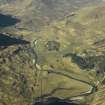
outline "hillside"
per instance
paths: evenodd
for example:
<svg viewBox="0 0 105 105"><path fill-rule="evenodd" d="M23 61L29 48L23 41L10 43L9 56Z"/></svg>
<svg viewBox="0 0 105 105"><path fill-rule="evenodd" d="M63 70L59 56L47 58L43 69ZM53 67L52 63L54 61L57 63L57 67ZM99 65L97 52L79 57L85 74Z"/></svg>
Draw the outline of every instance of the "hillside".
<svg viewBox="0 0 105 105"><path fill-rule="evenodd" d="M10 46L0 46L0 101L0 105L38 105L38 102L44 102L40 105L50 105L52 103L60 103L64 102L69 104L66 105L104 105L105 103L104 96L105 82L104 78L105 68L104 64L105 60L105 29L104 31L105 25L104 23L105 19L105 5L97 5L85 7L75 12L75 13L72 17L70 12L60 20L52 21L50 24L46 25L46 21L43 28L37 31L34 30L35 26L33 22L35 22L35 24L39 24L39 21L43 24L39 19L37 22L36 18L38 17L38 19L42 16L47 16L47 17L55 20L56 17L49 11L47 15L45 11L49 9L44 5L42 9L46 7L44 12L33 9L38 7L29 6L35 4L31 2L35 2L36 6L44 4L39 0L42 4L38 3L38 1L27 0L23 0L23 2L17 2L6 4L2 4L0 7L1 12L5 15L6 14L12 14L11 19L17 19L21 20L15 23L10 26L0 27L1 34L5 34L11 37L17 37L17 39L23 39L30 42L26 45L17 45L17 44ZM50 1L43 0L46 5L51 2ZM31 25L29 20L33 21ZM35 10L37 12L31 12ZM51 18L49 15L52 14ZM27 12L25 11L27 7ZM31 19L27 18L30 17Z"/></svg>
<svg viewBox="0 0 105 105"><path fill-rule="evenodd" d="M14 15L21 19L23 21L19 24L21 24L21 28L20 25L17 25L17 28L26 29L34 31L40 31L44 26L48 25L54 21L60 20L67 16L68 15L72 14L73 11L74 13L74 11L79 9L80 8L84 7L86 5L98 4L103 3L99 1L101 0L78 0L80 1L76 0L21 0L23 1L19 0L1 0L1 3L5 2L2 6L1 4L0 11L6 14L9 14Z"/></svg>

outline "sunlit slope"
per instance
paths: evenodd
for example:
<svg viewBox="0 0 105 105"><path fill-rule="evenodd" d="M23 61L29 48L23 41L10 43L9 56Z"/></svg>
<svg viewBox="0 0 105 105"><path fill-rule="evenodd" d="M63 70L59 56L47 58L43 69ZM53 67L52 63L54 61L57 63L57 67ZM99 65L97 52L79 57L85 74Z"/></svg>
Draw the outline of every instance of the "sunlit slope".
<svg viewBox="0 0 105 105"><path fill-rule="evenodd" d="M71 72L72 76L74 76L77 78L87 80L86 78L90 79L91 82L98 84L95 82L99 80L98 76L100 75L95 76L95 72L94 69L96 68L90 69L86 69L83 71L77 64L72 62L69 58L65 58L61 57L65 54L70 53L75 53L78 55L85 57L92 56L96 57L99 56L104 56L105 48L104 49L105 44L104 39L105 38L104 27L104 5L96 7L98 6L84 8L84 9L79 11L75 14L78 14L71 20L67 18L66 17L64 21L54 23L48 27L44 28L41 32L37 33L33 33L33 35L31 34L33 36L37 39L37 50L41 56L39 56L39 61L44 69L53 68L58 70L60 67L61 71L63 69L68 70ZM55 41L61 44L60 45L59 51L48 51L47 45L46 45L48 41ZM93 63L94 61L96 65L100 64L104 65L104 64L103 60L98 60L101 58L98 58L97 61L93 60ZM101 98L99 95L98 97L96 92L96 100L98 100L97 97ZM100 81L104 79L102 78L104 77L100 78ZM100 69L104 69L103 67L101 68L100 66ZM99 12L97 14L97 11L101 11ZM99 85L99 89L100 91L100 87ZM91 70L93 70L94 71L90 71ZM105 100L101 101L104 102L104 101ZM87 70L89 70L89 71L86 71ZM80 78L79 76L80 74ZM84 77L85 75L85 79Z"/></svg>
<svg viewBox="0 0 105 105"><path fill-rule="evenodd" d="M87 37L86 39L88 40L89 38L91 42L95 44L92 45L96 45L93 47L95 47L97 51L101 52L102 50L104 53L104 44L105 32L104 27L105 29L105 22L104 24L105 18L105 14L104 16L105 10L105 6L103 5L99 6L96 6L88 8L89 7L82 9L82 10L78 12L78 16L74 19L74 21L81 24L85 27L85 31L84 36L88 36Z"/></svg>

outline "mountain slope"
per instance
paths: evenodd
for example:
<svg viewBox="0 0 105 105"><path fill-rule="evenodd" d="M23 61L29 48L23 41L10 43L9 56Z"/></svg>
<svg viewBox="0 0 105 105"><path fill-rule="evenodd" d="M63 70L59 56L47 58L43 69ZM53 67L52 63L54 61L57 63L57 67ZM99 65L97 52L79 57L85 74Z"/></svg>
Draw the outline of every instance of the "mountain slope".
<svg viewBox="0 0 105 105"><path fill-rule="evenodd" d="M103 94L104 88L104 72L105 68L104 64L105 60L105 51L104 47L105 43L104 30L105 26L104 25L105 15L104 17L105 8L104 4L99 6L87 7L80 10L76 12L75 16L72 18L68 16L60 21L55 21L48 26L43 27L40 32L35 32L34 30L24 29L25 23L27 21L21 19L22 23L18 24L18 27L23 27L23 29L14 30L14 26L2 29L6 33L15 36L21 36L31 42L27 45L14 46L8 47L4 49L1 48L0 55L0 76L1 74L0 81L0 105L6 104L11 105L34 105L38 101L43 101L49 103L50 98L57 99L57 98L63 101L75 102L81 105L85 105L87 104L92 105L96 105L99 101L100 105L105 103L104 99L101 104L99 99L103 99L104 93ZM11 7L8 7L8 5L2 5L1 8L4 13L10 13L15 15L19 18L27 17L28 15L25 9L28 8L27 12L33 9L29 6L32 2L30 1L26 2L24 0L19 7L11 4L10 3ZM90 93L88 93L92 87L96 89ZM32 18L35 14L33 15L29 12L30 16L28 17ZM8 10L3 9L6 6ZM36 28L32 25L30 25L31 27ZM97 10L100 12L97 14Z"/></svg>
<svg viewBox="0 0 105 105"><path fill-rule="evenodd" d="M0 10L4 12L2 13L6 13L11 14L17 16L22 19L22 21L21 25L23 25L23 27L28 29L37 31L43 28L43 26L48 25L52 22L63 18L67 15L76 10L79 8L80 8L86 5L91 4L101 3L100 0L92 0L94 1L88 0L78 0L80 1L76 0L75 1L73 0L21 0L23 1L18 0L12 1L11 0L9 1L3 5L2 5Z"/></svg>

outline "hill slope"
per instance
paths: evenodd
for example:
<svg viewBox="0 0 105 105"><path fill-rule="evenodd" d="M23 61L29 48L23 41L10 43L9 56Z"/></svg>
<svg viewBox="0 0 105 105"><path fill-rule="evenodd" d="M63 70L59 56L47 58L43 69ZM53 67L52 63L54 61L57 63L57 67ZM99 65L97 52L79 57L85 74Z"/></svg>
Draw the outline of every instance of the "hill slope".
<svg viewBox="0 0 105 105"><path fill-rule="evenodd" d="M21 26L22 24L21 28L23 28L23 27L30 30L38 31L44 27L42 26L48 25L54 21L61 19L63 19L66 15L71 14L71 13L79 8L84 7L86 5L98 4L101 3L100 0L78 0L80 1L76 0L75 1L73 0L24 0L20 1L22 0L17 0L13 1L13 0L4 1L2 0L1 3L4 2L6 3L3 5L1 5L0 10L4 12L2 13L6 13L17 16L20 18L21 18L22 21Z"/></svg>
<svg viewBox="0 0 105 105"><path fill-rule="evenodd" d="M41 101L48 102L50 98L54 98L54 99L58 98L62 101L72 101L77 103L81 105L81 104L85 105L87 104L92 105L96 105L99 101L100 105L104 105L105 101L103 99L102 90L104 91L104 72L105 68L104 64L105 58L105 51L104 47L105 43L104 41L105 37L104 25L105 15L104 17L105 8L104 4L99 6L87 7L80 10L76 12L75 16L73 18L69 17L69 16L60 21L56 21L52 23L48 26L46 26L39 32L35 32L32 30L21 29L15 30L12 26L9 31L9 27L1 30L5 30L5 34L7 32L11 35L18 36L22 35L26 39L32 43L23 46L23 45L17 46L19 45L9 47L5 49L1 49L0 54L0 76L1 74L0 81L0 105L6 104L11 105L34 105L36 101ZM11 8L7 6L9 8L8 11L4 9L5 13L11 13L11 9L13 11L12 13L16 15L17 10L21 11L21 8L15 7L11 4ZM23 11L17 13L17 17L22 17L27 16L27 14L23 16L20 14L25 11L25 7L21 6ZM94 90L92 94L91 93L87 93L93 86ZM20 27L25 25L24 22L19 25ZM30 2L26 2L26 5L28 5L32 2L28 1ZM102 103L101 104L100 99L102 99ZM1 7L3 10L4 5ZM97 14L97 10L100 12Z"/></svg>

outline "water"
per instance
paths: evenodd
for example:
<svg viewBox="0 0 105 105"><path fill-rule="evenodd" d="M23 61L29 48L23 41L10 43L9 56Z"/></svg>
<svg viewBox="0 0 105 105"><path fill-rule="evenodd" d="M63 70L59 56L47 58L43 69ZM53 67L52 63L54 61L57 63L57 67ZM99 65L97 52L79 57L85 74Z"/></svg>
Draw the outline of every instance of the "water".
<svg viewBox="0 0 105 105"><path fill-rule="evenodd" d="M9 35L1 34L0 35L0 47L7 47L13 45L24 44L28 44L29 42L25 40L13 37L7 36Z"/></svg>
<svg viewBox="0 0 105 105"><path fill-rule="evenodd" d="M62 102L54 102L50 103L46 104L48 103L37 103L34 105L78 105L74 103Z"/></svg>
<svg viewBox="0 0 105 105"><path fill-rule="evenodd" d="M8 15L0 14L0 27L5 27L9 26L14 25L19 22L20 22L20 20L11 16L12 15Z"/></svg>
<svg viewBox="0 0 105 105"><path fill-rule="evenodd" d="M45 101L41 102L38 102L32 105L79 105L75 103L73 103L73 102L69 100L70 101L60 99L55 97L51 97L53 98L48 98L47 101L43 102Z"/></svg>

